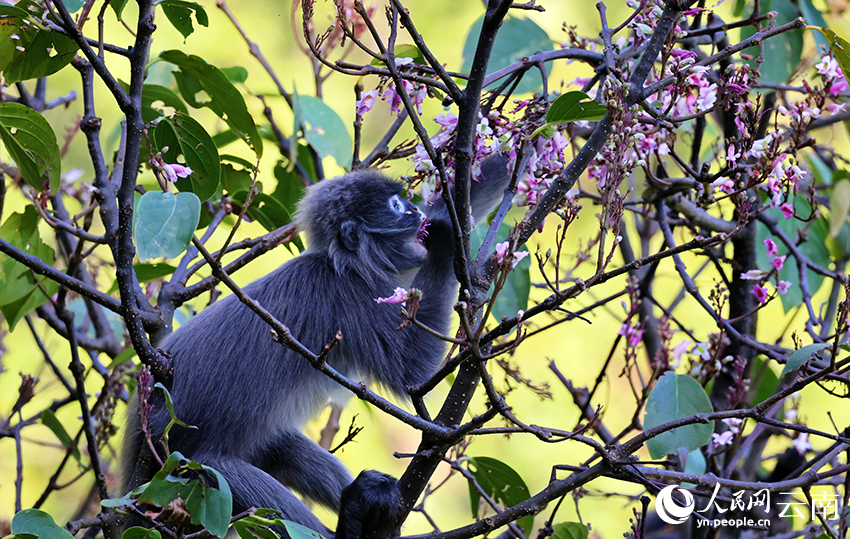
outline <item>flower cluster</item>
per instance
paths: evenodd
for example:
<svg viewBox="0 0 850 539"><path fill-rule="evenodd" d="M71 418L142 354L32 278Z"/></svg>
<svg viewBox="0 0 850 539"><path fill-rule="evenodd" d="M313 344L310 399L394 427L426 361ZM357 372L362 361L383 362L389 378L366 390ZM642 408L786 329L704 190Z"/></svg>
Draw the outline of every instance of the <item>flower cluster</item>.
<svg viewBox="0 0 850 539"><path fill-rule="evenodd" d="M789 281L779 279L778 272L783 269L787 255L778 256L778 248L775 242L771 238L766 238L763 243L765 247L769 262L773 269L769 272L758 270L750 270L741 274L741 278L745 280L755 280L762 281L772 275L776 278L775 287L777 292L781 295L786 294L793 283ZM765 304L769 298L768 289L757 282L749 292L754 295L761 304Z"/></svg>

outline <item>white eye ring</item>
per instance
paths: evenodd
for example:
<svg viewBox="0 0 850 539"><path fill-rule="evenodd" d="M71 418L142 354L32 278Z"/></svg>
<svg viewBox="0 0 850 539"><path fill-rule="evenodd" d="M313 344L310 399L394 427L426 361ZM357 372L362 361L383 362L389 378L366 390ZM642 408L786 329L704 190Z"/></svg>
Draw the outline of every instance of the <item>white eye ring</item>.
<svg viewBox="0 0 850 539"><path fill-rule="evenodd" d="M391 210L395 213L400 215L404 214L405 210L404 203L398 194L391 196L388 202L389 202L389 206Z"/></svg>

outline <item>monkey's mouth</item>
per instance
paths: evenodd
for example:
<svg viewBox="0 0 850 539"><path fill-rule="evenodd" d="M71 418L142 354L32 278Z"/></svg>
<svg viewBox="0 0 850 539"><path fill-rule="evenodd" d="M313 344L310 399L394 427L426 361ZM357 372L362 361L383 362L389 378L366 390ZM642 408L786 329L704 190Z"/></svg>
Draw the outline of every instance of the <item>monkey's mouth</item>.
<svg viewBox="0 0 850 539"><path fill-rule="evenodd" d="M427 228L431 221L426 217L424 217L420 225L416 235L416 240L417 244L424 246L424 241L428 234Z"/></svg>

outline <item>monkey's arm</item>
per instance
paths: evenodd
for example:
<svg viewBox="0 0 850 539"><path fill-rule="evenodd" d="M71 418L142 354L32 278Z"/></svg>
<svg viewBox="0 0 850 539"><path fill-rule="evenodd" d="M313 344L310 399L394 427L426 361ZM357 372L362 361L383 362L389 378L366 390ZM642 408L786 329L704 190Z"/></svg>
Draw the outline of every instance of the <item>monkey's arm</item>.
<svg viewBox="0 0 850 539"><path fill-rule="evenodd" d="M440 201L433 209L425 245L429 252L427 260L415 278L412 287L422 291L423 297L416 316L419 321L444 335L449 329L452 307L456 300L455 289L456 283L453 264L454 248L454 233L444 204ZM482 165L483 178L479 181L473 181L470 189L473 219L481 226L485 226L484 220L502 199L510 180L507 168L507 158L497 155L486 159ZM405 331L406 349L412 351L415 356L404 360L408 385L419 385L431 376L442 358L446 345L437 338L425 332L413 328Z"/></svg>

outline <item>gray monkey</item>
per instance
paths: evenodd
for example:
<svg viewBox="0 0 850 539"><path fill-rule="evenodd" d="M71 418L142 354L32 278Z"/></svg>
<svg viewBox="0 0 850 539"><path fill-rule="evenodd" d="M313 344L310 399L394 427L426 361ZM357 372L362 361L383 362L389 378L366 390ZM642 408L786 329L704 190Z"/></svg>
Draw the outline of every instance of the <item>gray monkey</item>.
<svg viewBox="0 0 850 539"><path fill-rule="evenodd" d="M255 506L279 510L284 517L325 534L331 533L290 490L339 512L336 539L366 538L382 529L397 510L399 493L395 478L373 471L363 472L355 482L341 461L301 434L302 427L330 402L343 403L351 393L312 367L303 357L273 341L267 325L233 295L214 303L164 339L158 346L172 355L174 370L171 392L176 417L198 429L173 428L169 435L169 448L220 471L227 480L234 497L234 513ZM416 319L444 334L448 329L458 290L453 268L453 234L444 203L440 202L425 212L399 195L402 186L374 170L362 170L311 186L299 206L298 227L306 233L308 248L300 255L243 289L291 329L292 335L312 351L318 351L340 331L344 337L328 356L328 363L350 379L374 381L402 399L408 387L424 383L434 374L445 353L445 342L412 326L399 332L399 306L377 303L374 299L391 296L396 287L417 288L423 293ZM492 157L482 164L484 179L471 185L471 204L474 221L481 222L501 199L509 179L505 157ZM157 468L140 432L136 407L130 406L124 454L125 481L129 490L149 480ZM159 439L170 418L165 406L157 406L149 419L153 438Z"/></svg>

